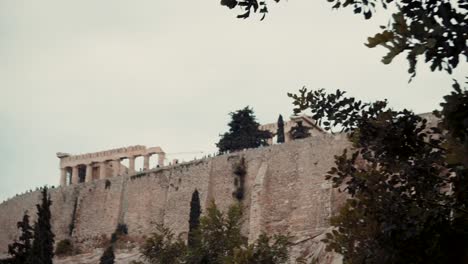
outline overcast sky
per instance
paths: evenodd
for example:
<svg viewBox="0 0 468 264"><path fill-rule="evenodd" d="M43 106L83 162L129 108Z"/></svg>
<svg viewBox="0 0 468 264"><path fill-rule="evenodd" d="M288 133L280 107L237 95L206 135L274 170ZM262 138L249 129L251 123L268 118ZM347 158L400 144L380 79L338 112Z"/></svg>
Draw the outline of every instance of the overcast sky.
<svg viewBox="0 0 468 264"><path fill-rule="evenodd" d="M367 37L379 31L378 26L387 22L387 14L383 12L373 20L367 21L348 10L333 11L326 0L295 0L271 6L269 15L262 23L258 19L242 20L235 18L237 13L220 6L218 0L173 0L169 1L147 0L73 0L1 0L0 8L0 201L19 193L45 184L57 185L59 181L59 162L55 152L83 153L139 144L161 147L172 156L190 160L196 153L176 154L182 152L205 152L197 156L213 153L220 134L227 129L228 113L248 105L253 107L260 123L274 122L280 113L288 117L292 112L291 100L285 95L302 87L346 90L351 95L367 100L387 98L395 108L405 107L418 112L428 112L437 107L443 95L449 92L452 77L463 81L463 73L468 72L466 62L452 75L429 72L427 65L420 65L416 79L408 85L407 63L402 55L390 65L384 65L379 61L386 51L382 48L370 49L363 45Z"/></svg>

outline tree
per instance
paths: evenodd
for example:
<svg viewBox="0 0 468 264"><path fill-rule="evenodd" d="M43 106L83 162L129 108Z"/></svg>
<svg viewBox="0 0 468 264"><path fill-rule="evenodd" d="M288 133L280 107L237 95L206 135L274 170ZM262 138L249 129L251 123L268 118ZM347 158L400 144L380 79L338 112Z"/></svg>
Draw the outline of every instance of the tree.
<svg viewBox="0 0 468 264"><path fill-rule="evenodd" d="M33 232L34 230L34 239L32 245L31 254L29 258L27 263L36 264L52 264L52 260L54 256L54 235L51 229L51 222L50 224L51 216L50 207L52 202L48 194L48 188L44 187L41 191L42 196L41 203L36 205L37 211L37 220L34 225Z"/></svg>
<svg viewBox="0 0 468 264"><path fill-rule="evenodd" d="M409 64L409 72L413 78L416 73L415 67L419 57L424 55L424 61L430 63L431 70L444 70L450 73L457 67L460 59L468 60L468 50L466 42L468 35L468 4L466 0L362 0L327 0L332 3L334 9L345 8L353 8L354 13L363 14L366 19L370 19L375 11L378 3L386 10L391 2L396 7L388 10L395 10L387 26L381 26L382 31L374 36L368 38L367 46L371 48L381 46L388 49L388 53L383 57L382 62L388 64L397 56L406 51ZM263 14L262 20L268 11L267 4L271 0L221 0L221 4L231 9L239 5L245 12L237 17L241 18L248 18L252 11ZM273 0L277 3L281 0Z"/></svg>
<svg viewBox="0 0 468 264"><path fill-rule="evenodd" d="M141 248L141 252L144 259L151 263L158 264L172 263L175 264L185 263L184 260L186 257L187 252L187 248L181 238L176 238L173 232L168 228L160 224L156 225L156 232L151 235L145 242Z"/></svg>
<svg viewBox="0 0 468 264"><path fill-rule="evenodd" d="M248 148L256 148L256 147L268 145L267 141L271 136L271 132L259 130L259 123L257 123L253 110L247 106L243 109L229 113L232 119L228 125L230 127L229 132L224 133L221 137L220 141L216 144L220 152L237 151Z"/></svg>
<svg viewBox="0 0 468 264"><path fill-rule="evenodd" d="M263 233L259 237L257 241L243 250L238 250L234 252L233 263L244 264L260 264L283 263L287 263L288 257L288 247L290 246L290 242L286 236L282 236L276 235L272 239ZM274 242L270 241L273 240Z"/></svg>
<svg viewBox="0 0 468 264"><path fill-rule="evenodd" d="M114 249L113 245L111 245L107 247L100 259L100 264L114 264L115 257L114 253Z"/></svg>
<svg viewBox="0 0 468 264"><path fill-rule="evenodd" d="M347 133L354 148L345 150L343 154L336 157L336 166L331 169L326 177L332 180L334 188L343 188L349 197L337 216L331 218L331 224L336 228L324 241L328 244L327 248L343 254L345 263L466 263L468 244L468 201L466 191L468 176L466 162L468 155L457 152L458 161L452 160L450 154L453 150L464 149L468 122L468 91L462 91L456 83L454 92L446 98L441 115L442 121L438 127L427 127L427 121L408 110L395 111L387 107L387 101L379 101L372 103L364 103L351 97L344 97L345 93L338 90L333 94L327 94L323 90L309 91L303 87L298 94L288 94L294 101L296 113L306 110L311 110L314 119L324 123L324 129L330 131L337 128ZM455 144L452 138L457 138Z"/></svg>
<svg viewBox="0 0 468 264"><path fill-rule="evenodd" d="M21 264L25 263L31 253L31 249L32 245L31 243L33 238L33 230L29 223L29 215L25 211L22 221L17 222L17 227L21 230L21 234L19 237L18 241L14 241L11 245L8 245L8 253L13 257L9 261L9 263L14 264Z"/></svg>
<svg viewBox="0 0 468 264"><path fill-rule="evenodd" d="M279 115L279 117L277 123L278 128L277 131L277 143L283 143L285 142L284 127L284 123L282 115Z"/></svg>
<svg viewBox="0 0 468 264"><path fill-rule="evenodd" d="M311 135L309 131L310 129L310 128L303 126L302 121L298 121L296 126L292 127L291 132L291 137L294 139L301 139L309 137Z"/></svg>
<svg viewBox="0 0 468 264"><path fill-rule="evenodd" d="M195 238L196 234L194 233L197 231L200 224L200 220L201 210L200 203L199 194L198 190L195 190L192 195L190 206L189 226L188 241L188 245L189 247L194 246Z"/></svg>
<svg viewBox="0 0 468 264"><path fill-rule="evenodd" d="M206 216L201 218L200 225L199 235L197 238L198 247L192 249L189 255L189 263L224 263L233 256L235 249L239 249L246 245L247 239L240 234L242 212L240 205L234 205L230 207L226 215L219 211L215 203L213 201L206 211Z"/></svg>
<svg viewBox="0 0 468 264"><path fill-rule="evenodd" d="M260 263L277 264L286 263L288 256L289 238L281 235L276 235L271 239L263 233L253 245L247 245L247 238L241 234L241 225L242 211L240 205L235 205L231 206L226 214L219 211L214 202L212 202L206 211L206 215L201 217L199 229L194 238L197 241L190 247L186 247L183 241L179 238L176 239L174 234L168 229L159 224L156 231L145 243L141 251L144 258L151 263L167 263L214 264L247 264Z"/></svg>

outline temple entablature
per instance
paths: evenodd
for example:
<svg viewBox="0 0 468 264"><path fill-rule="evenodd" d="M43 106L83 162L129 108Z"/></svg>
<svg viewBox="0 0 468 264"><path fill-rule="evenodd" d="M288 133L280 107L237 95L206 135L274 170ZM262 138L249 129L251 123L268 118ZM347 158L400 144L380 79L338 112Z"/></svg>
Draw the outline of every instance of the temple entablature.
<svg viewBox="0 0 468 264"><path fill-rule="evenodd" d="M88 182L97 179L102 179L122 175L128 175L136 172L135 169L135 159L138 157L143 157L143 170L149 170L150 157L153 155L158 155L158 166L164 166L165 152L159 147L152 147L148 148L142 145L135 145L137 146L132 146L85 154L73 155L66 153L58 152L57 156L60 160L60 168L61 172L60 185L65 186L69 184L74 184L84 182ZM121 164L121 160L128 159L129 166L127 167Z"/></svg>

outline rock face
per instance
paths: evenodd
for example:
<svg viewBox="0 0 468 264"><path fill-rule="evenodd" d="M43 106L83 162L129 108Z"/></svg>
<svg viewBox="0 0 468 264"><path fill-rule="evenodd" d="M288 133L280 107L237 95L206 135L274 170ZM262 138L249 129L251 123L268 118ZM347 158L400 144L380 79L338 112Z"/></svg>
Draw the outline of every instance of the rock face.
<svg viewBox="0 0 468 264"><path fill-rule="evenodd" d="M320 241L329 227L328 220L343 199L323 177L334 164L334 155L341 154L343 149L350 146L345 136L318 135L307 139L200 160L157 169L131 176L123 176L63 187L51 190L52 206L52 225L57 241L64 239L71 239L85 252L99 246L103 239L109 238L119 223L127 225L129 236L138 239L154 231L154 223L163 223L177 233L185 236L187 232L191 197L196 188L199 192L201 205L204 209L212 199L223 210L236 201L233 194L236 189L234 169L244 158L247 171L244 183L244 198L242 202L244 209L243 233L252 241L256 239L261 232L289 234L293 237L292 257L316 258L321 263L339 263L340 259L324 252L324 245ZM34 221L35 205L39 200L39 192L33 192L16 197L0 204L0 253L7 251L7 246L17 235L16 222L21 219L23 212L28 209Z"/></svg>

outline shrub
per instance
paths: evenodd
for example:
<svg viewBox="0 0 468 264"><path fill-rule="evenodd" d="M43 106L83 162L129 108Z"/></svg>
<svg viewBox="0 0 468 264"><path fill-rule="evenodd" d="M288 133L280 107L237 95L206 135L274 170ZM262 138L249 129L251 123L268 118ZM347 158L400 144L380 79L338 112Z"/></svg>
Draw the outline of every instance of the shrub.
<svg viewBox="0 0 468 264"><path fill-rule="evenodd" d="M160 225L157 226L157 233L152 234L141 249L141 252L146 261L155 264L169 263L174 264L180 263L201 264L225 264L229 263L242 264L250 264L254 263L265 264L285 264L288 258L289 237L279 235L275 236L271 239L263 233L254 244L248 245L246 237L241 234L241 227L242 209L238 204L231 206L226 213L221 212L213 202L207 209L206 214L200 218L200 224L194 235L192 245L188 248L180 238L176 238L174 234L171 230Z"/></svg>
<svg viewBox="0 0 468 264"><path fill-rule="evenodd" d="M59 241L56 246L55 253L58 256L65 256L72 255L74 251L74 248L72 243L71 240L67 239L66 239Z"/></svg>
<svg viewBox="0 0 468 264"><path fill-rule="evenodd" d="M244 197L245 187L244 185L245 181L245 176L247 172L246 170L245 159L243 156L239 162L233 166L233 172L236 176L234 179L234 185L236 189L235 190L232 194L234 198L235 198L239 201L242 201Z"/></svg>

